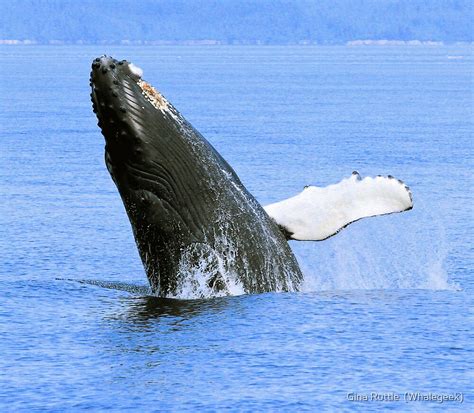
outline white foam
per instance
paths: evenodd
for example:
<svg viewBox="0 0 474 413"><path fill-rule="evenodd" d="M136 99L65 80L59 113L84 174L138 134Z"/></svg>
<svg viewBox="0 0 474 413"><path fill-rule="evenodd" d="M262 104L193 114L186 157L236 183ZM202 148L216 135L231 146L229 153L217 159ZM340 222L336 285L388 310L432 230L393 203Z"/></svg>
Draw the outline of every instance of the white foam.
<svg viewBox="0 0 474 413"><path fill-rule="evenodd" d="M139 67L133 64L134 63L129 63L129 68L132 73L140 78L142 78L143 74L143 70Z"/></svg>
<svg viewBox="0 0 474 413"><path fill-rule="evenodd" d="M241 295L245 293L243 286L233 268L235 267L234 262L235 254L234 247L227 237L223 236L216 240L217 250L206 244L192 244L186 248L181 258L179 266L178 275L179 282L175 293L169 296L169 298L187 299L197 299L208 298L231 295ZM222 290L216 290L212 284L218 281L223 284Z"/></svg>

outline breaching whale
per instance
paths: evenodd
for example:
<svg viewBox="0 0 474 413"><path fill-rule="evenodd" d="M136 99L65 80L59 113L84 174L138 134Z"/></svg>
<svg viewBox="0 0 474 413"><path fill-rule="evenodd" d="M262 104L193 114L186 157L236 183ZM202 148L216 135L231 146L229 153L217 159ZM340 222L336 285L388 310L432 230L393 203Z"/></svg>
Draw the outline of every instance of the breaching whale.
<svg viewBox="0 0 474 413"><path fill-rule="evenodd" d="M299 291L303 276L287 240L323 240L335 234L349 224L362 218L405 211L412 208L412 197L408 187L391 176L362 179L357 172L337 184L322 188L309 186L296 196L263 208L246 189L232 168L202 135L152 86L143 80L141 69L126 61L118 61L106 55L93 60L90 80L93 109L97 116L99 126L105 138L105 163L123 201L149 282L155 295L165 297L201 297L274 291Z"/></svg>

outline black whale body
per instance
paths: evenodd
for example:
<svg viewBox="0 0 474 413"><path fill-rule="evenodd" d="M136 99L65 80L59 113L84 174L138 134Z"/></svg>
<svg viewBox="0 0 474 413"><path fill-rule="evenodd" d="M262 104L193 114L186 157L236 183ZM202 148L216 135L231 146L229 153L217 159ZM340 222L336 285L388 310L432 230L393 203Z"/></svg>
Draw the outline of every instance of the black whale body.
<svg viewBox="0 0 474 413"><path fill-rule="evenodd" d="M197 130L189 123L160 94L143 92L149 85L141 83L140 74L127 62L104 56L95 60L92 65L91 80L93 108L106 141L105 152L106 165L121 195L148 279L154 293L160 296L182 297L184 290L194 296L206 296L274 291L297 291L302 281L302 273L282 231L243 185L232 168Z"/></svg>

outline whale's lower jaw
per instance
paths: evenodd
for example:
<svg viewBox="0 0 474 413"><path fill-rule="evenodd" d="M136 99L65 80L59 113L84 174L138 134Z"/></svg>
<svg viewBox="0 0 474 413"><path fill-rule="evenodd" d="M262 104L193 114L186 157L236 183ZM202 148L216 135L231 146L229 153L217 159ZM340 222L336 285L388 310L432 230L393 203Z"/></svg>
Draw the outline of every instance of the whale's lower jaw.
<svg viewBox="0 0 474 413"><path fill-rule="evenodd" d="M129 63L104 56L95 60L92 65L91 80L93 108L106 141L106 165L121 195L150 284L155 294L168 297L191 298L272 291L293 291L299 288L302 276L295 258L282 233L244 186L230 166L217 152L181 115L163 96L141 78L141 74Z"/></svg>

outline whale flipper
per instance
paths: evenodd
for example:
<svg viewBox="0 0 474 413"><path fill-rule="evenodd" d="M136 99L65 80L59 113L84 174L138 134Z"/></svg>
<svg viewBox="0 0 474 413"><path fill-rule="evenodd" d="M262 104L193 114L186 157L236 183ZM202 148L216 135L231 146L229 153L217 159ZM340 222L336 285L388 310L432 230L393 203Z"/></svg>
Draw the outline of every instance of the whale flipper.
<svg viewBox="0 0 474 413"><path fill-rule="evenodd" d="M306 186L300 194L285 200L263 207L269 216L277 223L288 239L299 240L311 240L318 241L326 239L336 234L348 225L362 218L401 212L412 209L413 205L411 193L408 187L402 182L390 176L386 177L379 176L374 178L368 177L362 179L357 172L353 172L351 177L344 179L339 183L324 187Z"/></svg>

